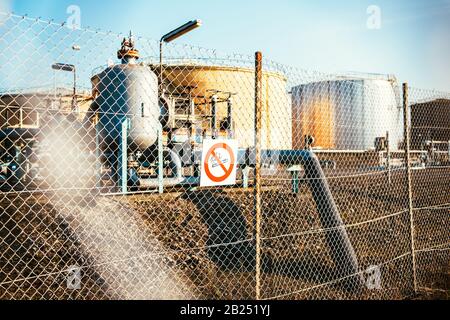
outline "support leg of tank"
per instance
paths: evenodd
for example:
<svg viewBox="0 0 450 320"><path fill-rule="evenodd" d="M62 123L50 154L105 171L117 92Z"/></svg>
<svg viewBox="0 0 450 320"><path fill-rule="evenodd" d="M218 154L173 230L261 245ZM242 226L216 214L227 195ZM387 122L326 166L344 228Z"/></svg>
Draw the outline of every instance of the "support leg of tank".
<svg viewBox="0 0 450 320"><path fill-rule="evenodd" d="M298 170L294 170L292 173L292 190L294 194L297 194L299 191L299 172Z"/></svg>
<svg viewBox="0 0 450 320"><path fill-rule="evenodd" d="M250 168L249 166L245 166L242 170L243 180L243 186L244 188L248 188L249 182L249 176Z"/></svg>
<svg viewBox="0 0 450 320"><path fill-rule="evenodd" d="M119 185L120 190L123 194L127 193L127 170L128 162L127 151L128 147L127 143L128 133L128 120L126 117L121 124L121 131L119 148L118 163Z"/></svg>

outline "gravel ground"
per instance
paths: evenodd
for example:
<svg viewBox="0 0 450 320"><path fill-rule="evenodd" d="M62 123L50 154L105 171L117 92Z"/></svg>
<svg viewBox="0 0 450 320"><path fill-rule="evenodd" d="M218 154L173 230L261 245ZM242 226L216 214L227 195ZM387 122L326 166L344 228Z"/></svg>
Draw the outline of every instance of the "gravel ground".
<svg viewBox="0 0 450 320"><path fill-rule="evenodd" d="M160 195L150 194L108 198L84 198L84 205L48 195L6 194L1 197L3 212L0 217L0 299L60 299L179 298L181 293L189 293L189 298L212 299L254 299L254 248L252 244L253 200L252 190L226 189L177 192ZM262 298L287 299L373 299L448 298L450 290L450 260L448 246L450 235L450 211L448 207L436 208L439 204L450 204L450 172L438 169L413 172L414 207L429 208L414 211L416 230L415 244L417 251L417 278L422 295L413 295L409 230L410 225L403 176L395 173L389 186L384 175L330 179L330 186L357 255L366 280L370 282L378 269L381 276L380 288L356 290L354 278L342 279L332 255L325 238L326 231L317 232L322 228L309 190L303 183L298 194L291 193L290 184L262 188ZM68 267L83 266L80 290L68 290L66 283ZM149 265L162 271L162 277L143 272ZM167 286L179 288L166 296ZM148 293L141 288L154 288Z"/></svg>

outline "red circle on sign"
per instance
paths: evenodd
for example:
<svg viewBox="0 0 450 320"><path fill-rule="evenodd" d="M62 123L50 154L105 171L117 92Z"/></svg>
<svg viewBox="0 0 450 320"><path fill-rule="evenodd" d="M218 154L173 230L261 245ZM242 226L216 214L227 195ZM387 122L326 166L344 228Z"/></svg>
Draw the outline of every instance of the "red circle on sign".
<svg viewBox="0 0 450 320"><path fill-rule="evenodd" d="M231 147L224 143L217 143L210 148L206 154L204 166L206 174L211 181L218 183L222 182L228 178L231 174L233 172L235 159L234 158L233 149L232 151ZM224 171L224 175L217 177L211 173L208 164L208 160L212 154L213 158L214 157ZM225 166L218 157L215 153L215 149L222 148L228 151L230 157L231 163L229 168L226 168Z"/></svg>

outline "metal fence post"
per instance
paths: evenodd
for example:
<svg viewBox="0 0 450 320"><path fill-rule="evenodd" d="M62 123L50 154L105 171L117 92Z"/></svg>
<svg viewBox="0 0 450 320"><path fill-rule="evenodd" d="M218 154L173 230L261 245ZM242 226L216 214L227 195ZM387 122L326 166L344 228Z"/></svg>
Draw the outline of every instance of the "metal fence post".
<svg viewBox="0 0 450 320"><path fill-rule="evenodd" d="M405 156L406 174L406 178L408 198L408 208L410 219L410 231L411 243L412 265L413 273L414 291L417 292L416 264L415 249L414 217L413 213L412 192L411 168L410 149L410 130L409 113L408 90L408 84L403 82L403 98L404 130L404 144Z"/></svg>
<svg viewBox="0 0 450 320"><path fill-rule="evenodd" d="M124 194L127 193L127 180L128 182L127 173L127 167L128 163L127 154L128 145L127 141L128 137L128 118L125 117L125 118L121 124L121 137L120 146L119 163L120 185L121 192Z"/></svg>
<svg viewBox="0 0 450 320"><path fill-rule="evenodd" d="M261 241L260 237L261 227L261 155L261 129L262 107L262 52L256 52L255 55L255 130L255 163L254 174L255 178L254 197L254 206L255 210L254 215L254 230L255 252L255 276L256 280L255 289L255 296L256 300L260 300L261 296L260 289L261 259Z"/></svg>

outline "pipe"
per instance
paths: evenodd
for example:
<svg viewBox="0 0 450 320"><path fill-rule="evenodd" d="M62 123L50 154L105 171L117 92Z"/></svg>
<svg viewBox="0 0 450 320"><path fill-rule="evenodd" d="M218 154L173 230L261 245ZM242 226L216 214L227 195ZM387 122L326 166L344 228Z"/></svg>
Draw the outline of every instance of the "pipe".
<svg viewBox="0 0 450 320"><path fill-rule="evenodd" d="M212 134L212 138L215 139L217 138L217 105L218 97L215 95L214 94L211 98L211 111L212 115L211 124Z"/></svg>
<svg viewBox="0 0 450 320"><path fill-rule="evenodd" d="M323 228L328 230L325 234L326 240L329 247L340 276L347 277L354 279L357 285L354 289L360 289L364 284L364 277L360 272L359 265L356 254L349 238L343 222L324 173L321 167L318 157L310 150L263 150L261 155L262 159L262 163L275 162L286 165L294 165L298 164L302 165L305 171L305 178L308 184L318 211L320 220ZM252 160L248 155L246 161Z"/></svg>
<svg viewBox="0 0 450 320"><path fill-rule="evenodd" d="M99 106L95 99L89 107L88 111L86 113L85 117L84 117L82 122L83 126L88 127L91 125L92 118L93 118L99 109Z"/></svg>
<svg viewBox="0 0 450 320"><path fill-rule="evenodd" d="M118 185L121 190L121 192L125 194L128 190L128 171L127 173L128 163L128 120L126 116L121 125L121 129L119 149L117 174L119 174Z"/></svg>
<svg viewBox="0 0 450 320"><path fill-rule="evenodd" d="M388 183L391 184L391 163L391 159L390 142L389 131L387 131L386 134L386 163L388 178Z"/></svg>
<svg viewBox="0 0 450 320"><path fill-rule="evenodd" d="M353 247L348 236L345 226L341 218L339 210L335 202L326 178L324 173L320 165L320 161L314 153L310 151L306 151L300 159L300 161L305 170L305 178L306 178L318 211L323 229L331 229L325 233L326 239L340 276L344 277L354 275L350 278L353 278L357 284L357 289L361 288L364 283L363 275L360 273L358 260Z"/></svg>
<svg viewBox="0 0 450 320"><path fill-rule="evenodd" d="M228 138L231 139L233 138L232 122L233 120L232 118L233 102L231 97L229 97L227 101L227 128L226 128L228 132Z"/></svg>
<svg viewBox="0 0 450 320"><path fill-rule="evenodd" d="M164 159L169 158L169 167L172 171L173 177L163 179L163 186L168 187L175 186L181 184L185 179L182 173L182 165L180 157L173 151L167 148L164 152ZM145 188L158 188L160 184L159 178L139 178L139 186Z"/></svg>
<svg viewBox="0 0 450 320"><path fill-rule="evenodd" d="M164 191L164 154L163 139L163 135L162 128L161 126L158 130L158 191L161 195Z"/></svg>

